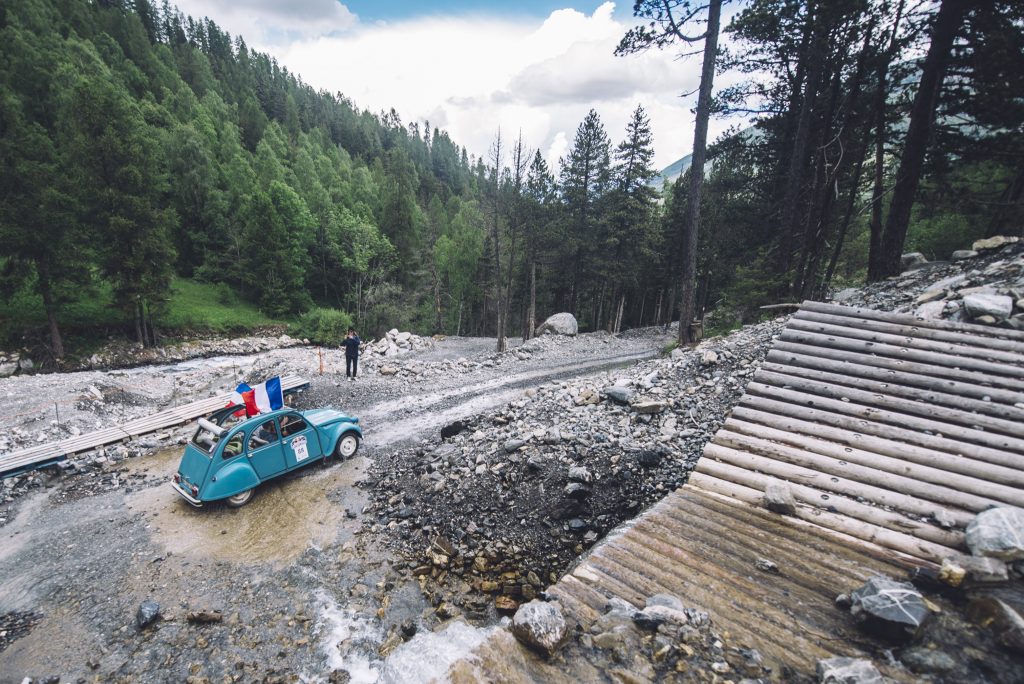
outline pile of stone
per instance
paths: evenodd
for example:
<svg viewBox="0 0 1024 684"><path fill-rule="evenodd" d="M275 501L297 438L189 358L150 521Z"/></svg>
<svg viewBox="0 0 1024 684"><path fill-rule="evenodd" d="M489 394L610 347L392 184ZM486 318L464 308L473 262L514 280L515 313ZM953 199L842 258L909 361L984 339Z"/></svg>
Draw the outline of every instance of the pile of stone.
<svg viewBox="0 0 1024 684"><path fill-rule="evenodd" d="M419 336L409 332L401 332L396 328L392 328L381 339L366 343L363 348L363 353L370 356L385 357L391 357L417 350L429 348L433 343L431 338Z"/></svg>
<svg viewBox="0 0 1024 684"><path fill-rule="evenodd" d="M838 292L833 299L840 304L909 313L924 318L942 319L1018 329L1024 329L1024 242L1015 237L995 237L975 242L972 250L955 251L949 262L929 262L919 253L904 254L905 272L895 278L858 289L849 289Z"/></svg>
<svg viewBox="0 0 1024 684"><path fill-rule="evenodd" d="M29 358L18 353L10 353L0 352L0 378L4 378L9 377L19 372L23 373L35 370L35 363Z"/></svg>
<svg viewBox="0 0 1024 684"><path fill-rule="evenodd" d="M372 530L392 529L391 539L416 566L418 575L457 587L462 582L492 597L499 611L512 611L558 577L575 557L613 528L686 481L702 450L757 369L784 321L774 321L745 329L725 339L707 341L695 350L677 351L672 357L644 362L615 373L527 389L519 399L493 414L449 426L435 440L413 449L376 456L370 480L374 498L364 522ZM441 536L452 553L438 554L433 538Z"/></svg>

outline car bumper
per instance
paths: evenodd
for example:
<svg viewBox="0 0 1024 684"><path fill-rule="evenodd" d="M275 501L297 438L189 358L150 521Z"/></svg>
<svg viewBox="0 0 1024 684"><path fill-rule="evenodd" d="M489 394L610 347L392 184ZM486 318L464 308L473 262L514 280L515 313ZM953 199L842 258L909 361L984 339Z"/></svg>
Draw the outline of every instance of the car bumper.
<svg viewBox="0 0 1024 684"><path fill-rule="evenodd" d="M203 506L203 502L195 498L189 493L178 483L173 481L170 483L173 489L186 500L191 505L198 508Z"/></svg>

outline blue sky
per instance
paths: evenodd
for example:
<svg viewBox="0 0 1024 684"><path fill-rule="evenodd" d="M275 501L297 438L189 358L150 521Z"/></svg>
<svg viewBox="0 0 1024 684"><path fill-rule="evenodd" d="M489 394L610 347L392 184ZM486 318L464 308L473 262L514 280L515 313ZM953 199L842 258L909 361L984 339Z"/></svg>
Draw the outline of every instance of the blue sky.
<svg viewBox="0 0 1024 684"><path fill-rule="evenodd" d="M445 131L472 156L485 156L499 129L506 140L521 134L526 148L539 150L555 172L588 110L595 109L615 145L624 138L626 124L637 106L642 106L651 120L656 166L663 168L691 151L694 97L680 95L696 91L700 67L699 57L680 60L674 51L655 51L619 58L612 53L624 33L634 25L631 2L557 2L546 0L483 2L440 0L433 2L354 0L175 0L181 11L197 17L208 16L229 33L243 36L249 46L268 53L315 88L342 93L362 109L379 112L395 108L404 123L427 121ZM735 122L714 120L709 131L712 138Z"/></svg>

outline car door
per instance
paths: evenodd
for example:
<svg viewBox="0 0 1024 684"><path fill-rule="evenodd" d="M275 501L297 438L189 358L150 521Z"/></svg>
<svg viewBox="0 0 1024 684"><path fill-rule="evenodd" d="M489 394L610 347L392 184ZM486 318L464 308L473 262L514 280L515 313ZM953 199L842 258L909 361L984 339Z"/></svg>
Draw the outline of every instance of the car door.
<svg viewBox="0 0 1024 684"><path fill-rule="evenodd" d="M247 446L247 453L250 463L261 480L265 480L284 471L286 466L283 448L276 419L269 419L254 429L250 435Z"/></svg>
<svg viewBox="0 0 1024 684"><path fill-rule="evenodd" d="M288 469L296 468L307 463L312 459L316 459L322 455L317 436L309 422L296 414L285 416L286 420L282 426L283 445L285 462Z"/></svg>

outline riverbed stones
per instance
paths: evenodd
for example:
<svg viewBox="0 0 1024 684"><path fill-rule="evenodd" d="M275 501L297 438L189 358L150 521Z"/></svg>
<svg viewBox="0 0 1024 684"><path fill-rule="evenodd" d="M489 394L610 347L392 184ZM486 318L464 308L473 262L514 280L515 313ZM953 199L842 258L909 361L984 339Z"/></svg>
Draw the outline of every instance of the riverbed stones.
<svg viewBox="0 0 1024 684"><path fill-rule="evenodd" d="M963 261L978 256L978 252L974 250L956 250L950 255L950 260L954 262Z"/></svg>
<svg viewBox="0 0 1024 684"><path fill-rule="evenodd" d="M1008 561L1024 559L1024 509L1013 507L999 507L980 512L967 527L965 533L965 541L973 555L992 557Z"/></svg>
<svg viewBox="0 0 1024 684"><path fill-rule="evenodd" d="M159 604L151 599L146 599L139 604L135 618L136 624L139 629L143 630L149 627L156 621L160 614L160 608Z"/></svg>
<svg viewBox="0 0 1024 684"><path fill-rule="evenodd" d="M553 655L565 641L569 632L569 627L559 603L534 600L519 607L512 620L512 633L524 644L548 656Z"/></svg>
<svg viewBox="0 0 1024 684"><path fill-rule="evenodd" d="M870 660L845 657L838 657L817 661L817 673L820 684L885 684L886 680Z"/></svg>
<svg viewBox="0 0 1024 684"><path fill-rule="evenodd" d="M851 613L867 630L889 638L902 640L914 638L931 613L920 592L910 583L897 581L883 576L876 576L851 594Z"/></svg>
<svg viewBox="0 0 1024 684"><path fill-rule="evenodd" d="M571 313L565 312L552 315L541 324L536 330L536 336L548 334L568 336L576 336L578 333L578 322Z"/></svg>

